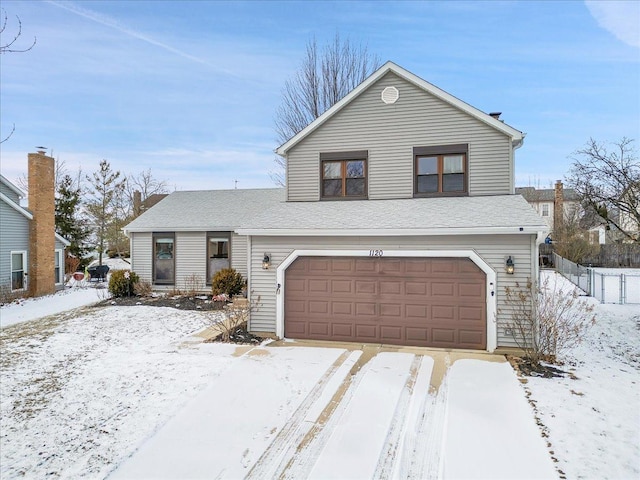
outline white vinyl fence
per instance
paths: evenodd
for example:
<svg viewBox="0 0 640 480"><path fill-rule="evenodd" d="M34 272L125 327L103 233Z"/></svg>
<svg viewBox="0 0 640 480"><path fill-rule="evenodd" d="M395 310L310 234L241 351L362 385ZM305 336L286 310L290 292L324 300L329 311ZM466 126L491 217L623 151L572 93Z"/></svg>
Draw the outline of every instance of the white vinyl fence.
<svg viewBox="0 0 640 480"><path fill-rule="evenodd" d="M597 299L602 303L633 304L640 304L640 269L633 269L627 268L623 269L588 267L581 266L561 257L554 253L554 264L557 271L589 295Z"/></svg>

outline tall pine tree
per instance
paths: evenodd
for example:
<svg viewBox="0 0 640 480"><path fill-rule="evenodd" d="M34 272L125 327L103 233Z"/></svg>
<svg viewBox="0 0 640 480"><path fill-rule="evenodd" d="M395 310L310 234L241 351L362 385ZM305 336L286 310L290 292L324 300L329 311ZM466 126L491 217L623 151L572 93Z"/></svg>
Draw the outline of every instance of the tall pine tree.
<svg viewBox="0 0 640 480"><path fill-rule="evenodd" d="M70 175L66 175L58 182L55 203L55 228L57 233L71 242L70 246L67 248L67 252L80 260L82 265L87 249L85 244L89 233L85 220L80 217L81 197L81 188L75 184Z"/></svg>

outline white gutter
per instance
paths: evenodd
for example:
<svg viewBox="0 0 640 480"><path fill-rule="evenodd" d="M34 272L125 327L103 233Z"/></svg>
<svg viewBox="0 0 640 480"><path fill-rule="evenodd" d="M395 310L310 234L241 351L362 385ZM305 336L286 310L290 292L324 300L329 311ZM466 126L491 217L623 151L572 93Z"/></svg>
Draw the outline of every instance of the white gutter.
<svg viewBox="0 0 640 480"><path fill-rule="evenodd" d="M290 229L262 229L240 228L235 231L239 235L278 236L425 236L448 235L484 235L525 234L538 234L542 228L539 224L534 226L516 227L473 227L457 228L453 227L445 228L413 229L299 229L292 228Z"/></svg>

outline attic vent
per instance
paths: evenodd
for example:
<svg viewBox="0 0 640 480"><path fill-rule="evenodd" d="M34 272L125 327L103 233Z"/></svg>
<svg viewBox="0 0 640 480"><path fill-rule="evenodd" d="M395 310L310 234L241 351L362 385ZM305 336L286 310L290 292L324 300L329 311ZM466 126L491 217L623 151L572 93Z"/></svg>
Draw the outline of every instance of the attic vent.
<svg viewBox="0 0 640 480"><path fill-rule="evenodd" d="M399 96L399 92L396 87L390 86L392 87L387 87L383 89L381 96L382 101L386 104L393 104L398 100Z"/></svg>

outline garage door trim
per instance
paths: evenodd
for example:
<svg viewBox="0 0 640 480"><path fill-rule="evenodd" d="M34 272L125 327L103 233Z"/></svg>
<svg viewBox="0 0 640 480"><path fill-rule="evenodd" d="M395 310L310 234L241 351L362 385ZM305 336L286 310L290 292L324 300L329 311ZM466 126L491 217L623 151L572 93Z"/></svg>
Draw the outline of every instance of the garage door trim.
<svg viewBox="0 0 640 480"><path fill-rule="evenodd" d="M468 258L486 274L486 287L487 351L492 352L497 348L497 329L496 325L497 305L497 295L495 295L496 273L474 250L334 250L295 250L280 263L276 271L277 292L276 305L276 336L284 338L284 304L286 291L285 276L286 269L299 257L319 256L328 257L370 257L374 256L393 257L419 257L442 258Z"/></svg>

